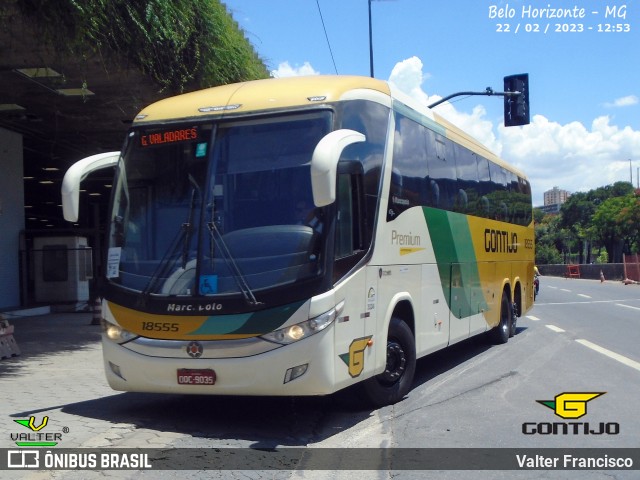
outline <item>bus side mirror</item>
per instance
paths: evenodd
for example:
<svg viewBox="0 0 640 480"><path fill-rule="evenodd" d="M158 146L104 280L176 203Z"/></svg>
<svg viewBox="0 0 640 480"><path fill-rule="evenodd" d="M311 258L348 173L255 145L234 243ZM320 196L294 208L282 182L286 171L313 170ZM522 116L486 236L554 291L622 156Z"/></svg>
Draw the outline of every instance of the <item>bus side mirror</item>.
<svg viewBox="0 0 640 480"><path fill-rule="evenodd" d="M314 150L311 162L311 180L314 206L321 207L332 204L336 199L337 165L343 150L348 146L354 143L363 142L366 140L366 136L354 130L344 129L331 132L321 139Z"/></svg>
<svg viewBox="0 0 640 480"><path fill-rule="evenodd" d="M80 160L72 165L66 172L63 180L61 189L63 212L64 219L71 222L77 222L79 214L79 196L80 184L91 172L101 169L116 166L119 159L120 151L97 154Z"/></svg>
<svg viewBox="0 0 640 480"><path fill-rule="evenodd" d="M529 94L529 85L528 74L518 74L504 77L504 93L515 92L521 92L516 95L504 95L504 123L505 127L526 125L530 123Z"/></svg>

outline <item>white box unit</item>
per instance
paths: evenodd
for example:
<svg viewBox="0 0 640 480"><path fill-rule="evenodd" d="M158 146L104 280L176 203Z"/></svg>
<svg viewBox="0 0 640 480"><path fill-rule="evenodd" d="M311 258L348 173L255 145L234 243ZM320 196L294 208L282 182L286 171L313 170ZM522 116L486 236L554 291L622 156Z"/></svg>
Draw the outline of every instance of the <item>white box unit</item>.
<svg viewBox="0 0 640 480"><path fill-rule="evenodd" d="M35 297L36 302L50 302L54 303L73 302L84 302L89 300L89 281L92 277L92 249L88 246L86 237L46 237L34 238L33 259L34 257Z"/></svg>

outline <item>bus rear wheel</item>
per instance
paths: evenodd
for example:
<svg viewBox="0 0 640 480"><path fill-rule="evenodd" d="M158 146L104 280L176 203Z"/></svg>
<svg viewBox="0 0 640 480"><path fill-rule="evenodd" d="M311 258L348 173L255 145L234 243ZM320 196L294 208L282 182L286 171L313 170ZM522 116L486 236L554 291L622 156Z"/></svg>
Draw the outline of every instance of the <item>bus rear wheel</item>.
<svg viewBox="0 0 640 480"><path fill-rule="evenodd" d="M502 294L500 314L500 323L490 331L490 335L492 343L497 344L503 344L508 342L512 328L512 323L513 319L512 306L507 293L505 289Z"/></svg>
<svg viewBox="0 0 640 480"><path fill-rule="evenodd" d="M385 371L363 382L362 387L365 395L372 406L379 407L396 403L406 395L412 387L416 364L415 342L412 331L406 323L397 317L393 317L390 323L387 340L386 361Z"/></svg>

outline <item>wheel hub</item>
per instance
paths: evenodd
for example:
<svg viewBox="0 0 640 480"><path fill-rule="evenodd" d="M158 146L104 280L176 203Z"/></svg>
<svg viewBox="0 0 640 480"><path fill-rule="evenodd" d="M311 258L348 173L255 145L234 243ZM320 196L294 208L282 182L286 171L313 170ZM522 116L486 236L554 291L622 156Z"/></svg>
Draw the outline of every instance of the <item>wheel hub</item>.
<svg viewBox="0 0 640 480"><path fill-rule="evenodd" d="M389 341L387 347L387 359L385 371L379 376L379 380L384 384L390 385L398 381L404 373L406 366L406 356L400 344L394 341Z"/></svg>

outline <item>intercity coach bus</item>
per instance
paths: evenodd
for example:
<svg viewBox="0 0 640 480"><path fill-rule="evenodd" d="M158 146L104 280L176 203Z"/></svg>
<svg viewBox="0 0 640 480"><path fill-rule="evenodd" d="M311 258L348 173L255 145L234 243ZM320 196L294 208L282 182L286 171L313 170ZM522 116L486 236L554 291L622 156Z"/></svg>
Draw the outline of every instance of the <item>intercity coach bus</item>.
<svg viewBox="0 0 640 480"><path fill-rule="evenodd" d="M217 395L325 395L358 383L368 404L378 406L400 401L411 389L417 359L484 331L497 343L505 343L516 331L516 320L533 305L534 236L530 186L523 173L505 163L471 137L384 81L341 75L260 80L211 88L162 100L139 112L121 150L83 159L68 171L63 184L63 210L68 221L77 219L79 181L96 168L116 166L109 219L102 311L104 365L109 384L115 390Z"/></svg>

